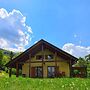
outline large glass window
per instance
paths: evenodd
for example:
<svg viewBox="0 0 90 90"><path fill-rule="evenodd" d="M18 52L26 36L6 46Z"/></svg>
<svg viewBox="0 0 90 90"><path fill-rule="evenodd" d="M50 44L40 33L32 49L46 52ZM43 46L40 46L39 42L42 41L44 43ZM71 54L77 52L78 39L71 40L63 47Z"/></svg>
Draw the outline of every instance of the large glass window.
<svg viewBox="0 0 90 90"><path fill-rule="evenodd" d="M35 67L35 77L42 77L43 73L42 72L42 67Z"/></svg>
<svg viewBox="0 0 90 90"><path fill-rule="evenodd" d="M55 67L53 66L49 66L48 69L48 77L55 77Z"/></svg>

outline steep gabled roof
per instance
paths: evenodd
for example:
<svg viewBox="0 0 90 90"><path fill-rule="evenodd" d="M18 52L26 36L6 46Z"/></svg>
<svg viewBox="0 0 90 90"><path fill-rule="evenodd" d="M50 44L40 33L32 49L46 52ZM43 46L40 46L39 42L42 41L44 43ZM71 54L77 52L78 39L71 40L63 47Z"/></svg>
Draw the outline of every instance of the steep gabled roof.
<svg viewBox="0 0 90 90"><path fill-rule="evenodd" d="M42 39L28 49L18 56L11 61L6 64L7 67L15 67L15 63L18 61L19 62L25 62L28 58L29 60L29 54L33 55L32 56L36 53L41 50L41 45L43 44L45 49L46 48L47 48L54 52L57 52L57 54L64 58L67 58L73 61L74 62L79 59L77 59L77 58L62 50L57 47Z"/></svg>

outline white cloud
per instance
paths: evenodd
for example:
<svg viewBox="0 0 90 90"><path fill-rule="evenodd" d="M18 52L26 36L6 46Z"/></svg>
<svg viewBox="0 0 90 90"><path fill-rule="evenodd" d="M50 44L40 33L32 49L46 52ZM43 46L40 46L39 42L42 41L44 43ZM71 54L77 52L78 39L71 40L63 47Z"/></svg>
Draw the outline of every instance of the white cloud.
<svg viewBox="0 0 90 90"><path fill-rule="evenodd" d="M32 30L30 26L26 25L26 17L24 16L23 15L19 10L15 10L15 9L10 12L6 12L8 11L3 8L1 8L0 11L0 48L10 49L11 50L18 51L22 50L21 51L25 50L25 46L29 44L28 43L31 39Z"/></svg>
<svg viewBox="0 0 90 90"><path fill-rule="evenodd" d="M7 17L8 16L8 12L3 8L1 9L0 10L0 17L3 18Z"/></svg>
<svg viewBox="0 0 90 90"><path fill-rule="evenodd" d="M0 38L0 46L1 48L8 47L9 46L7 41L2 38Z"/></svg>
<svg viewBox="0 0 90 90"><path fill-rule="evenodd" d="M73 56L80 57L84 57L86 55L90 54L90 46L88 47L81 46L77 46L71 43L68 43L64 45L62 49L67 52L73 55Z"/></svg>

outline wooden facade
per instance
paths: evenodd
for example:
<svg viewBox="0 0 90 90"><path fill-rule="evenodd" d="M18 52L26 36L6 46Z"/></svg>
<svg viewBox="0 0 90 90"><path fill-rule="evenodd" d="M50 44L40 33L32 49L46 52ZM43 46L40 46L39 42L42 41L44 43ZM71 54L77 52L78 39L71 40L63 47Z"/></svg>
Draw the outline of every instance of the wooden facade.
<svg viewBox="0 0 90 90"><path fill-rule="evenodd" d="M19 69L23 68L22 69L22 75L24 76L31 77L35 78L33 77L40 77L38 78L43 77L41 78L50 77L63 77L61 76L71 77L72 75L72 66L77 60L77 58L69 54L53 45L44 40L41 40L34 45L21 54L17 57L15 58L11 61L6 64L7 67L12 68L16 68L16 77L18 77L19 73Z"/></svg>

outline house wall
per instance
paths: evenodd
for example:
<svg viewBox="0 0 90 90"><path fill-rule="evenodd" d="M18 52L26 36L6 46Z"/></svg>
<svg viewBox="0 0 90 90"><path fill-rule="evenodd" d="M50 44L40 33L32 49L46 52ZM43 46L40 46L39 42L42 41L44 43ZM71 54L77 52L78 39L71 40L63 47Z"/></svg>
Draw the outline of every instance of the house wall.
<svg viewBox="0 0 90 90"><path fill-rule="evenodd" d="M66 61L67 60L64 60L61 58L57 56L56 59L60 61L60 62L57 63L57 66L59 66L59 71L61 72L65 72L65 76L68 77L70 76L70 72L69 65ZM44 62L46 63L43 65L43 77L47 77L47 67L50 66L55 66L55 62ZM24 65L22 67L22 74L26 74L26 76L29 76L29 66L28 59L25 64L24 62ZM42 61L39 63L31 63L31 67L33 67L42 66ZM46 49L45 51L44 49L44 55L51 55L49 54L56 56L54 55L55 54ZM42 55L42 52L38 52L32 59L31 57L31 61L37 61L36 58L37 55ZM51 60L54 61L55 59L55 57ZM45 61L49 61L47 60L44 58ZM39 59L38 61L40 61Z"/></svg>

